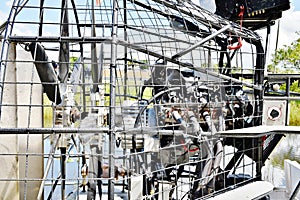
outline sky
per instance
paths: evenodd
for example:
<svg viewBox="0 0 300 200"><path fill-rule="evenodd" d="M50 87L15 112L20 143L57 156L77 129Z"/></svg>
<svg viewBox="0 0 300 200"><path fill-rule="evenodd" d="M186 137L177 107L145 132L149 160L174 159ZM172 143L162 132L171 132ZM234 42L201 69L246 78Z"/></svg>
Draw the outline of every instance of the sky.
<svg viewBox="0 0 300 200"><path fill-rule="evenodd" d="M291 0L291 9L287 11L283 12L283 16L280 20L280 25L279 40L278 44L280 47L284 45L288 45L299 38L300 38L300 35L296 34L297 30L300 34L300 1L298 0ZM272 27L274 31L274 28L277 32L277 23L276 25Z"/></svg>
<svg viewBox="0 0 300 200"><path fill-rule="evenodd" d="M279 22L279 33L278 40L277 49L282 48L286 45L290 45L298 39L300 38L300 1L298 0L290 0L291 6L290 10L285 11L282 13L282 17L278 20L277 20L275 25L271 27L271 34L269 43L268 47L268 51L266 60L266 64L270 64L272 57L276 49L276 42L277 36L278 24ZM266 30L263 30L258 33L263 36L263 39L266 34ZM299 34L296 33L299 32Z"/></svg>
<svg viewBox="0 0 300 200"><path fill-rule="evenodd" d="M270 59L275 50L276 45L277 31L278 26L277 24L280 20L280 28L279 33L278 48L280 48L284 46L285 45L289 45L300 37L296 32L298 31L300 34L300 1L298 0L290 0L291 4L291 9L287 11L283 12L283 17L279 20L278 19L276 23L271 29L271 36L269 46L268 44L269 53L267 56L267 60L271 60ZM1 25L8 17L13 0L0 0L0 20L2 20ZM215 1L213 0L199 0L200 4L204 2L210 2L207 4L212 4L210 3ZM266 32L267 31L263 30L258 32L264 38ZM196 1L198 0L194 0L192 1ZM24 34L24 30L22 30L23 32Z"/></svg>

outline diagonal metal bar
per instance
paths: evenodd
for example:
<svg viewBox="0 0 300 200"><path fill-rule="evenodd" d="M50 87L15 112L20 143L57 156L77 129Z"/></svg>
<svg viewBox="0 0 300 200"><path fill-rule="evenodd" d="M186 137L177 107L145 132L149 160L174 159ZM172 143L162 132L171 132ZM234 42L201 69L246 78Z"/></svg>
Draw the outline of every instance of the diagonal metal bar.
<svg viewBox="0 0 300 200"><path fill-rule="evenodd" d="M291 200L297 199L297 194L299 193L300 189L300 181L299 181L291 196L290 199Z"/></svg>
<svg viewBox="0 0 300 200"><path fill-rule="evenodd" d="M39 191L37 198L37 200L40 200L42 197L45 184L45 181L47 177L50 170L50 168L54 158L53 156L53 152L54 153L57 146L58 142L60 138L60 134L56 139L55 144L54 142L50 151L48 160L47 161L45 172L40 186Z"/></svg>
<svg viewBox="0 0 300 200"><path fill-rule="evenodd" d="M228 25L226 26L212 34L203 39L197 43L182 51L178 53L173 56L172 55L172 59L175 59L184 55L195 49L203 44L208 41L220 34L228 30L233 26L230 25Z"/></svg>

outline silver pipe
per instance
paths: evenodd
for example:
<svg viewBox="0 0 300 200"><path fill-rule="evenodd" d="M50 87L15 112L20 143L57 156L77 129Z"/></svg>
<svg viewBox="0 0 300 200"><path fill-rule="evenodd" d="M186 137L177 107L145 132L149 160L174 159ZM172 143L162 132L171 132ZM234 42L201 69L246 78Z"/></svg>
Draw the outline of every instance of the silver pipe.
<svg viewBox="0 0 300 200"><path fill-rule="evenodd" d="M290 97L275 96L264 96L263 99L266 100L300 100L300 96L294 97L292 97L288 96Z"/></svg>
<svg viewBox="0 0 300 200"><path fill-rule="evenodd" d="M113 23L112 32L111 54L110 75L110 105L109 112L110 116L109 123L109 156L109 176L110 178L108 182L108 199L114 199L114 174L115 160L113 154L114 156L115 150L115 119L116 91L116 60L117 56L116 52L117 48L117 32L118 26L117 28L118 20L118 11L119 7L118 2L119 1L115 0L113 2L112 25Z"/></svg>
<svg viewBox="0 0 300 200"><path fill-rule="evenodd" d="M208 41L220 34L226 31L232 27L230 24L225 26L224 27L210 35L203 39L197 43L182 51L172 56L173 59L175 59L190 52L203 44Z"/></svg>
<svg viewBox="0 0 300 200"><path fill-rule="evenodd" d="M34 134L53 134L57 133L61 134L80 133L108 133L109 129L107 128L1 128L0 130L0 134L29 134L27 133ZM120 131L124 129L119 129L121 130L117 130L115 131Z"/></svg>
<svg viewBox="0 0 300 200"><path fill-rule="evenodd" d="M99 36L93 37L89 36L79 37L71 36L73 37L69 37L61 36L63 37L57 36L8 36L6 40L10 42L53 42L57 43L57 41L64 42L77 42L88 43L95 42L93 43L105 42L109 44L111 43L112 39L111 37L103 37Z"/></svg>

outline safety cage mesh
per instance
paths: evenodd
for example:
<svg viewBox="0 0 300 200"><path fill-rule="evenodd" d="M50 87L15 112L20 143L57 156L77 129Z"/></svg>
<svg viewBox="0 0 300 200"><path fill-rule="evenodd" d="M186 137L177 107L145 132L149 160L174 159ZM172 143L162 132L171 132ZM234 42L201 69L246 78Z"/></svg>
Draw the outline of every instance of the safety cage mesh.
<svg viewBox="0 0 300 200"><path fill-rule="evenodd" d="M0 176L1 194L7 188L7 196L29 199L93 199L101 197L132 199L200 199L210 197L242 184L260 179L261 168L264 161L262 137L238 138L222 137L221 132L261 125L264 70L264 52L260 37L254 32L208 11L191 1L159 0L129 0L120 1L104 0L92 1L64 0L57 2L50 1L18 0L13 4L2 40L1 63L1 144L0 157L7 171Z"/></svg>

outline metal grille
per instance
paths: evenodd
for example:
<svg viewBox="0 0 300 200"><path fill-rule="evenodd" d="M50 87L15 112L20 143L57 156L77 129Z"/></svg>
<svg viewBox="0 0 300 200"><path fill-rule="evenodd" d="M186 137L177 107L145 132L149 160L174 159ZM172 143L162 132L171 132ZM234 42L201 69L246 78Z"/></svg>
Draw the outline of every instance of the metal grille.
<svg viewBox="0 0 300 200"><path fill-rule="evenodd" d="M208 11L189 1L153 0L107 1L78 1L74 0L57 2L44 0L40 1L15 1L3 35L1 57L1 136L2 144L0 156L7 168L1 175L0 184L10 187L6 194L9 198L34 199L94 199L100 197L134 199L204 199L255 180L260 180L263 162L262 135L245 138L222 136L221 132L262 125L262 103L264 71L264 53L260 37L255 33Z"/></svg>

